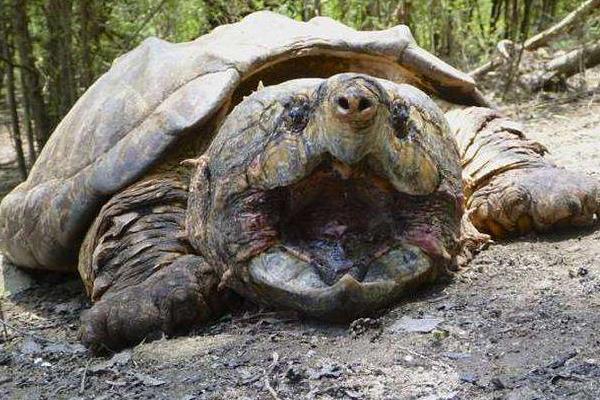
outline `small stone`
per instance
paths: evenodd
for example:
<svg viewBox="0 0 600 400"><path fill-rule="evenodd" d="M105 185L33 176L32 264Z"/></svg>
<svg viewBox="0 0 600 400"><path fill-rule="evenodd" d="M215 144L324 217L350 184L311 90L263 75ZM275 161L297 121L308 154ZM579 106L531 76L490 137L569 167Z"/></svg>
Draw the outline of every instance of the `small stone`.
<svg viewBox="0 0 600 400"><path fill-rule="evenodd" d="M499 377L495 377L493 378L492 378L490 382L494 389L497 390L501 390L506 388L506 386Z"/></svg>
<svg viewBox="0 0 600 400"><path fill-rule="evenodd" d="M127 364L131 361L132 357L132 353L130 350L126 350L121 352L114 355L110 360L114 365L123 366Z"/></svg>
<svg viewBox="0 0 600 400"><path fill-rule="evenodd" d="M76 299L75 299L68 302L60 303L53 306L53 309L54 313L61 314L61 313L68 314L73 313L81 309L82 305L80 301Z"/></svg>
<svg viewBox="0 0 600 400"><path fill-rule="evenodd" d="M449 336L449 332L447 330L441 329L436 329L432 331L433 338L438 341L440 341L448 337Z"/></svg>
<svg viewBox="0 0 600 400"><path fill-rule="evenodd" d="M296 365L291 365L287 370L285 374L285 378L291 383L297 383L306 378L306 374L305 369L301 367Z"/></svg>
<svg viewBox="0 0 600 400"><path fill-rule="evenodd" d="M83 345L79 344L59 343L54 343L48 345L44 347L44 351L50 353L74 354L81 354L86 353L86 349Z"/></svg>
<svg viewBox="0 0 600 400"><path fill-rule="evenodd" d="M343 373L341 366L335 363L331 363L329 364L325 364L321 366L318 370L314 370L310 375L310 379L333 378L339 378Z"/></svg>
<svg viewBox="0 0 600 400"><path fill-rule="evenodd" d="M163 385L167 383L165 380L155 378L149 375L141 373L133 373L132 375L140 381L143 385L148 386L159 386Z"/></svg>
<svg viewBox="0 0 600 400"><path fill-rule="evenodd" d="M37 354L42 352L42 347L39 343L34 337L30 336L26 336L21 346L20 350L22 354L30 355Z"/></svg>
<svg viewBox="0 0 600 400"><path fill-rule="evenodd" d="M30 274L17 267L4 258L4 256L0 253L0 298L1 298L20 293L35 286L35 282Z"/></svg>
<svg viewBox="0 0 600 400"><path fill-rule="evenodd" d="M471 358L471 354L469 353L449 352L442 354L447 358L453 360L458 360Z"/></svg>
<svg viewBox="0 0 600 400"><path fill-rule="evenodd" d="M124 366L130 362L132 358L132 353L129 349L116 354L109 360L100 362L89 367L89 371L93 373L109 370L114 367Z"/></svg>
<svg viewBox="0 0 600 400"><path fill-rule="evenodd" d="M354 339L366 333L367 331L375 329L381 329L381 322L379 319L367 318L360 318L355 320L350 324L349 329L349 333Z"/></svg>
<svg viewBox="0 0 600 400"><path fill-rule="evenodd" d="M443 321L442 319L432 318L424 318L416 319L408 317L403 317L398 321L397 321L391 326L391 330L395 332L399 332L403 331L406 332L425 333L429 333L436 329Z"/></svg>
<svg viewBox="0 0 600 400"><path fill-rule="evenodd" d="M587 268L583 267L580 267L576 269L570 269L568 272L570 278L574 278L587 276L589 274L589 270Z"/></svg>
<svg viewBox="0 0 600 400"><path fill-rule="evenodd" d="M479 378L476 374L470 373L464 373L459 377L460 381L468 383L474 384L478 382Z"/></svg>
<svg viewBox="0 0 600 400"><path fill-rule="evenodd" d="M51 367L52 365L52 364L46 361L45 361L41 358L37 358L35 359L34 360L34 365L38 365L42 367Z"/></svg>

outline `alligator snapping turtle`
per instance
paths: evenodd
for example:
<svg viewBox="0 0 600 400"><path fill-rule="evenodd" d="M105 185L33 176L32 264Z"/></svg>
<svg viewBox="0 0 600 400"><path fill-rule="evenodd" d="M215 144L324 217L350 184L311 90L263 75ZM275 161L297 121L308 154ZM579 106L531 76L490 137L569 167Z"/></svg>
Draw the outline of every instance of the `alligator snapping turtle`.
<svg viewBox="0 0 600 400"><path fill-rule="evenodd" d="M152 39L116 61L111 70L93 85L66 116L39 157L27 181L10 193L0 204L0 248L9 259L22 267L69 271L77 266L94 305L82 317L82 341L115 349L163 333L172 334L219 316L230 290L262 304L295 309L312 316L341 320L368 313L389 305L415 287L431 280L469 255L469 250L488 238L480 231L499 236L566 225L593 224L600 203L597 182L556 167L543 158L544 147L525 139L519 127L490 108L475 107L443 114L428 94L458 104L486 106L472 79L418 48L404 26L378 32L358 32L324 17L303 23L262 11L187 44L172 44ZM253 93L259 80L268 85Z"/></svg>

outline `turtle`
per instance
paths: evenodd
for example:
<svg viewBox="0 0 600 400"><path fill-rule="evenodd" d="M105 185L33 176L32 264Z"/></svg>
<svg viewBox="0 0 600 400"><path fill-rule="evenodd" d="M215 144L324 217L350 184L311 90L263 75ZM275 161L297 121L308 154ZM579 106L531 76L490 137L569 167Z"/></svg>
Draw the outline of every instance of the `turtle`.
<svg viewBox="0 0 600 400"><path fill-rule="evenodd" d="M324 16L303 23L263 10L187 43L172 44L152 37L115 61L110 70L88 89L57 127L26 179L0 202L0 250L14 264L29 269L69 272L78 270L93 305L81 315L80 340L90 348L115 350L166 335L177 335L220 317L230 306L232 296L326 320L343 321L385 310L407 294L468 262L475 251L493 239L569 226L595 225L600 207L600 187L595 179L560 168L545 157L546 148L526 138L520 125L493 109L471 78L417 46L405 25L379 31L357 31Z"/></svg>

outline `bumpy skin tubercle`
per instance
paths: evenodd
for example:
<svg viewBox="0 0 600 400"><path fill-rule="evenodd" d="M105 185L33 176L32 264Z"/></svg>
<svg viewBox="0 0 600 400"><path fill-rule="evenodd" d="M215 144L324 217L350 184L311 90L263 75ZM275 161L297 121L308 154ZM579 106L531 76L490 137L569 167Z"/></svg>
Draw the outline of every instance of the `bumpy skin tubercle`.
<svg viewBox="0 0 600 400"><path fill-rule="evenodd" d="M83 343L97 349L115 350L166 334L171 335L189 330L193 325L218 317L224 308L225 292L218 290L220 275L201 257L194 254L186 238L184 224L188 192L182 175L170 173L153 174L129 187L114 197L104 206L87 235L80 252L79 261L79 270L94 305L81 316L81 339Z"/></svg>

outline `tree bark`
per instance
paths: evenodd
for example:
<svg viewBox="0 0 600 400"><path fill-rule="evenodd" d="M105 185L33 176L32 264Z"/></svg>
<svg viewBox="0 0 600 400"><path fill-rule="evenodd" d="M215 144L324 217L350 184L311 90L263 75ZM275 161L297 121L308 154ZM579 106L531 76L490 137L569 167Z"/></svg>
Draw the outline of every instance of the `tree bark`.
<svg viewBox="0 0 600 400"><path fill-rule="evenodd" d="M592 13L600 8L600 0L588 0L584 2L576 9L559 22L546 30L537 34L525 41L524 46L526 50L533 50L546 45L553 39L574 27L576 23L586 18Z"/></svg>
<svg viewBox="0 0 600 400"><path fill-rule="evenodd" d="M302 19L303 21L307 21L310 19L309 12L309 4L308 0L302 0Z"/></svg>
<svg viewBox="0 0 600 400"><path fill-rule="evenodd" d="M55 126L69 110L77 98L77 91L74 76L71 18L72 14L72 0L48 0L45 9L45 13L48 30L48 40L45 47L47 52L45 69L49 72L49 92L53 94L49 99L49 109L53 124Z"/></svg>
<svg viewBox="0 0 600 400"><path fill-rule="evenodd" d="M492 4L490 18L490 30L493 34L496 30L497 24L499 19L500 19L502 8L502 4L503 4L502 0L492 0Z"/></svg>
<svg viewBox="0 0 600 400"><path fill-rule="evenodd" d="M96 19L93 10L93 2L90 0L80 0L78 6L78 11L80 27L81 67L81 74L80 83L85 89L93 83L94 77L94 73L92 49L95 37L95 30L94 28Z"/></svg>
<svg viewBox="0 0 600 400"><path fill-rule="evenodd" d="M20 62L23 67L22 72L25 76L26 81L29 92L25 94L31 102L32 119L35 125L35 138L40 150L49 138L51 130L51 124L47 112L46 105L43 98L41 80L34 61L32 44L27 21L27 4L26 0L14 0L13 5L13 16L15 41L19 56Z"/></svg>
<svg viewBox="0 0 600 400"><path fill-rule="evenodd" d="M412 16L413 5L411 0L400 0L394 12L394 17L396 24L403 24L408 26L412 32L413 36L417 36L416 25L413 23Z"/></svg>
<svg viewBox="0 0 600 400"><path fill-rule="evenodd" d="M525 0L524 3L523 18L521 22L520 30L520 34L519 41L522 42L529 36L530 23L531 15L531 11L533 0Z"/></svg>
<svg viewBox="0 0 600 400"><path fill-rule="evenodd" d="M24 114L24 125L26 134L27 142L29 164L30 168L34 163L37 157L35 146L35 138L32 125L31 118L31 107L30 102L26 95L29 91L26 86L26 81L25 76L22 70L20 72L21 92L23 99L22 103Z"/></svg>
<svg viewBox="0 0 600 400"><path fill-rule="evenodd" d="M19 171L23 180L27 179L27 168L23 150L17 109L15 83L14 78L14 72L12 63L7 63L6 69L7 87L7 100L11 121L11 134L16 155ZM12 60L12 53L9 47L8 35L3 26L0 44L0 50L4 59L8 60Z"/></svg>
<svg viewBox="0 0 600 400"><path fill-rule="evenodd" d="M551 87L557 80L567 78L581 71L581 67L590 68L600 64L600 43L596 43L589 46L585 46L558 57L548 62L543 69L524 75L520 77L520 83L531 91L537 91Z"/></svg>

